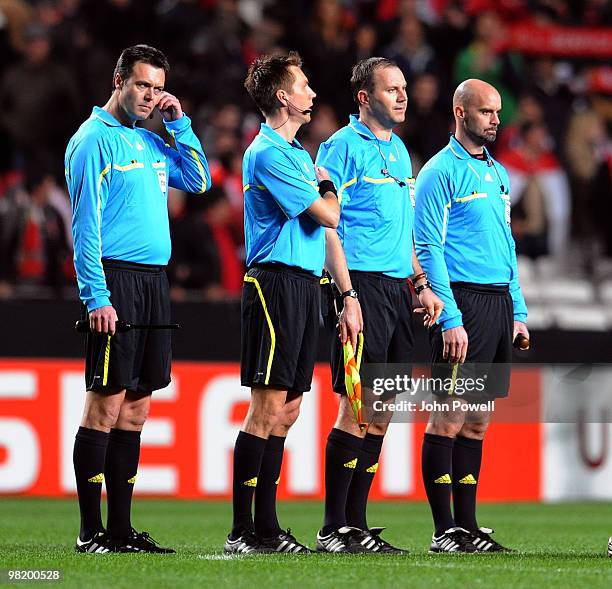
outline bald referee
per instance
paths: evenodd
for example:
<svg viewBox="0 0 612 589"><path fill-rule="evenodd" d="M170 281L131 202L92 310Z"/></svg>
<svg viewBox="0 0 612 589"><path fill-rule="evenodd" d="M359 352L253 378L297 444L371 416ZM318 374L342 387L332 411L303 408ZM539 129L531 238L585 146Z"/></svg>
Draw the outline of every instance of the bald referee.
<svg viewBox="0 0 612 589"><path fill-rule="evenodd" d="M493 86L480 80L470 79L459 85L454 94L453 107L456 130L449 143L424 166L416 180L415 240L418 257L435 291L445 304L438 323L430 332L434 375L456 377L462 362L493 364L495 369L489 376L486 392L489 398L504 397L508 392L513 338L518 334L529 335L526 325L527 310L519 284L515 248L510 225L510 187L506 170L492 158L486 147L496 140L502 104L499 93ZM476 515L476 492L480 474L483 441L490 419L489 412L432 411L425 435L422 450L422 476L433 516L435 529L430 550L434 552L500 552L508 550L491 537L492 529L478 526ZM454 512L450 511L452 493Z"/></svg>

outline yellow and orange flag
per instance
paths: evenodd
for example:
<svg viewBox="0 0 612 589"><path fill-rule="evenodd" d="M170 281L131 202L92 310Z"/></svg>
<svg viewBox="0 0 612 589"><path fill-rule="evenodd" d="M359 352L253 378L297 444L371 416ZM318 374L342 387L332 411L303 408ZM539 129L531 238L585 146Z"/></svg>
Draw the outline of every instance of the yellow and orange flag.
<svg viewBox="0 0 612 589"><path fill-rule="evenodd" d="M354 351L350 339L343 345L345 386L350 403L357 422L362 429L368 425L363 419L362 414L362 390L359 370L360 370L363 347L363 333L359 332L356 354Z"/></svg>

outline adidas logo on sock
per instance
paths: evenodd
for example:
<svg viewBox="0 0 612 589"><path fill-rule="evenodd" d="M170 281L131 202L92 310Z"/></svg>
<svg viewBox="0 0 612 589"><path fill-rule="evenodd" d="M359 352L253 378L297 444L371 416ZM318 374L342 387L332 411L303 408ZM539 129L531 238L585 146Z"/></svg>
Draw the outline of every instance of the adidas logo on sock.
<svg viewBox="0 0 612 589"><path fill-rule="evenodd" d="M472 474L467 475L461 479L459 481L460 484L475 485L477 484L477 480L474 478Z"/></svg>
<svg viewBox="0 0 612 589"><path fill-rule="evenodd" d="M256 487L257 485L257 477L254 477L244 482L243 485L252 487Z"/></svg>
<svg viewBox="0 0 612 589"><path fill-rule="evenodd" d="M450 474L445 474L434 480L434 483L443 484L451 484L452 482Z"/></svg>
<svg viewBox="0 0 612 589"><path fill-rule="evenodd" d="M366 472L371 473L376 473L378 469L378 462L366 469Z"/></svg>
<svg viewBox="0 0 612 589"><path fill-rule="evenodd" d="M358 459L356 458L344 464L343 466L350 469L355 469L357 464Z"/></svg>
<svg viewBox="0 0 612 589"><path fill-rule="evenodd" d="M135 484L137 476L136 473L134 476L127 480L129 481L126 481L130 484Z"/></svg>
<svg viewBox="0 0 612 589"><path fill-rule="evenodd" d="M96 475L88 479L87 478L88 482L95 483L101 483L104 481L104 477L103 473L100 473Z"/></svg>

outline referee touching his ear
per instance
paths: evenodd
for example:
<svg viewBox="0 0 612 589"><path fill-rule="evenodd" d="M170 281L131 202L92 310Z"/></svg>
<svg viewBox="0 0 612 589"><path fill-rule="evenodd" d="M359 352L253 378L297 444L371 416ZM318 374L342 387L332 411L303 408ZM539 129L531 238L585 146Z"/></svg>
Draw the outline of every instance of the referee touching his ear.
<svg viewBox="0 0 612 589"><path fill-rule="evenodd" d="M124 49L114 69L112 96L102 108L96 107L69 142L65 156L65 173L71 201L75 267L84 316L88 318L92 334L87 335L85 408L74 446L74 465L81 518L80 532L76 542L77 553L142 552L170 553L175 550L161 547L145 532L136 532L130 522L131 501L138 468L141 432L149 410L152 391L166 387L170 381L171 348L170 331L136 330L116 334L116 321L138 324L166 324L170 322L169 288L164 270L171 252L167 203L168 185L192 193L204 193L211 185L207 161L187 115L183 113L179 100L164 90L169 66L164 53L145 44ZM135 124L150 117L157 107L175 147L170 147L161 137ZM106 482L108 517L106 530L102 524L100 512L101 483Z"/></svg>

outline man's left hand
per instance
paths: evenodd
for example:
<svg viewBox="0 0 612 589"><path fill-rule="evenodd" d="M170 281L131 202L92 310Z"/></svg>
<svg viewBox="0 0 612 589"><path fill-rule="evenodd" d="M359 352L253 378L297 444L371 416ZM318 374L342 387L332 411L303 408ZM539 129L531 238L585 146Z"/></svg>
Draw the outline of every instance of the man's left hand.
<svg viewBox="0 0 612 589"><path fill-rule="evenodd" d="M174 121L179 119L184 115L179 100L173 95L167 92L163 92L158 102L157 107L165 121Z"/></svg>
<svg viewBox="0 0 612 589"><path fill-rule="evenodd" d="M428 328L432 327L440 316L444 306L444 304L440 298L429 288L422 290L419 295L417 295L422 307L414 309L414 312L424 314L423 319L424 326Z"/></svg>
<svg viewBox="0 0 612 589"><path fill-rule="evenodd" d="M356 352L358 341L358 334L363 331L363 321L361 308L358 300L351 297L346 297L344 301L344 306L338 317L338 326L340 340L344 345L349 338L355 352Z"/></svg>
<svg viewBox="0 0 612 589"><path fill-rule="evenodd" d="M530 339L529 332L527 327L525 323L518 321L514 320L513 337L513 343L519 333L523 335L528 339Z"/></svg>

